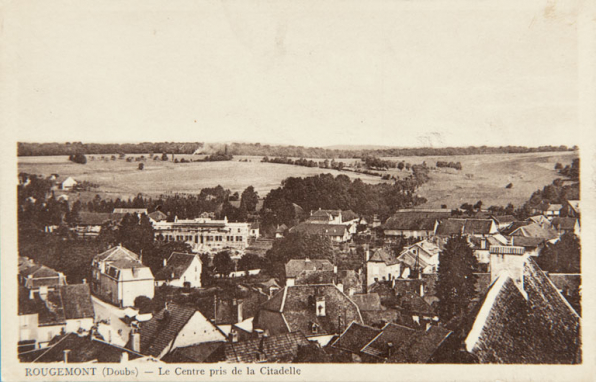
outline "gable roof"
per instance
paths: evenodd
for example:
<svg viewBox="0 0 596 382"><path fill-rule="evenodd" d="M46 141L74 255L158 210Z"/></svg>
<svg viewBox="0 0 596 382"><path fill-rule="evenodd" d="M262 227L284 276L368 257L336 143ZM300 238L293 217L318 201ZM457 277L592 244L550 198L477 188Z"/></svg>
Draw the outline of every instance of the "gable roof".
<svg viewBox="0 0 596 382"><path fill-rule="evenodd" d="M335 286L331 284L324 284L320 285L301 285L287 286L266 302L262 304L255 320L255 327L267 329L273 334L301 331L304 335L311 333L313 324L319 325L318 335L339 333L345 323L353 321L362 322L362 318L358 306L348 297ZM315 301L315 295L325 300L325 316L317 316ZM338 315L342 315L342 323L338 322Z"/></svg>
<svg viewBox="0 0 596 382"><path fill-rule="evenodd" d="M465 340L466 349L475 355L481 363L508 363L547 364L578 363L581 357L580 330L580 318L532 258L525 258L523 273L523 294L507 272L502 273L491 286L480 304L472 324L467 332Z"/></svg>
<svg viewBox="0 0 596 382"><path fill-rule="evenodd" d="M393 265L398 264L398 262L397 258L390 253L387 249L383 248L379 248L372 254L368 261L371 262L382 262L386 264L387 265Z"/></svg>
<svg viewBox="0 0 596 382"><path fill-rule="evenodd" d="M326 259L292 259L285 264L285 270L287 278L295 278L303 272L308 271L334 271L334 266L330 261Z"/></svg>
<svg viewBox="0 0 596 382"><path fill-rule="evenodd" d="M366 345L381 333L381 330L365 325L353 321L350 325L331 346L337 348L349 351L356 354L360 352Z"/></svg>
<svg viewBox="0 0 596 382"><path fill-rule="evenodd" d="M162 360L167 363L198 363L218 361L223 361L225 357L221 356L216 360L208 360L208 358L212 358L215 353L219 353L224 347L225 343L221 341L215 342L206 342L188 346L176 348L170 353L163 357Z"/></svg>
<svg viewBox="0 0 596 382"><path fill-rule="evenodd" d="M290 362L297 355L299 346L306 346L310 343L304 335L300 332L292 332L266 337L259 338L233 343L226 343L224 348L226 361L233 363L276 362Z"/></svg>
<svg viewBox="0 0 596 382"><path fill-rule="evenodd" d="M141 323L140 337L141 353L144 354L158 357L168 345L172 342L194 314L198 312L195 308L168 302L168 306L156 314L148 321Z"/></svg>
<svg viewBox="0 0 596 382"><path fill-rule="evenodd" d="M451 331L443 327L433 325L426 331L417 331L410 339L407 344L400 346L393 354L388 356L388 362L393 363L427 363L435 352L440 346L452 333Z"/></svg>
<svg viewBox="0 0 596 382"><path fill-rule="evenodd" d="M494 223L493 219L448 219L440 222L437 228L437 235L443 235L472 234L470 235L479 234L486 235L492 233L491 229Z"/></svg>
<svg viewBox="0 0 596 382"><path fill-rule="evenodd" d="M138 261L139 259L138 255L122 246L116 246L111 248L106 251L99 254L94 257L94 261L106 261L129 260Z"/></svg>
<svg viewBox="0 0 596 382"><path fill-rule="evenodd" d="M351 210L346 210L342 211L342 221L345 222L357 219L359 219L360 216Z"/></svg>
<svg viewBox="0 0 596 382"><path fill-rule="evenodd" d="M180 279L190 266L195 259L200 260L197 255L177 252L173 252L170 256L167 261L167 265L158 271L155 276L155 280L173 280Z"/></svg>
<svg viewBox="0 0 596 382"><path fill-rule="evenodd" d="M157 222L162 221L167 219L167 215L165 214L161 211L158 210L148 214L148 217Z"/></svg>
<svg viewBox="0 0 596 382"><path fill-rule="evenodd" d="M519 236L541 238L547 240L557 239L558 235L550 229L541 227L538 223L531 223L530 224L524 225L508 233L509 236Z"/></svg>
<svg viewBox="0 0 596 382"><path fill-rule="evenodd" d="M362 352L376 357L387 358L390 347L398 347L410 341L411 336L415 334L416 330L403 326L391 323L389 323L383 328L382 332L378 335L363 348Z"/></svg>

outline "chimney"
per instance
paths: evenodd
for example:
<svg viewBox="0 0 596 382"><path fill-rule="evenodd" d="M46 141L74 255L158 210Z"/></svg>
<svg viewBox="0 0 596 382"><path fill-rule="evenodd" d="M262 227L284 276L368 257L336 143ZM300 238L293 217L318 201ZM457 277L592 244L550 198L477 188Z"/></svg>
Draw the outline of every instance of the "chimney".
<svg viewBox="0 0 596 382"><path fill-rule="evenodd" d="M127 362L129 361L128 352L124 351L121 354L121 358L120 362L123 363L123 362Z"/></svg>
<svg viewBox="0 0 596 382"><path fill-rule="evenodd" d="M239 300L237 304L237 320L238 322L242 322L243 320L243 301Z"/></svg>
<svg viewBox="0 0 596 382"><path fill-rule="evenodd" d="M68 363L69 359L69 354L71 350L66 349L66 350L63 351L63 353L64 363Z"/></svg>
<svg viewBox="0 0 596 382"><path fill-rule="evenodd" d="M82 281L83 284L86 284L87 282L86 278L83 278Z"/></svg>
<svg viewBox="0 0 596 382"><path fill-rule="evenodd" d="M140 353L141 349L140 348L140 333L139 333L137 328L133 326L131 329L130 334L130 338L131 350L136 351L134 352Z"/></svg>
<svg viewBox="0 0 596 382"><path fill-rule="evenodd" d="M263 329L254 329L254 333L255 333L257 338L261 339L261 338L265 337L265 334Z"/></svg>
<svg viewBox="0 0 596 382"><path fill-rule="evenodd" d="M163 260L163 267L166 267L167 265L167 260L165 257Z"/></svg>
<svg viewBox="0 0 596 382"><path fill-rule="evenodd" d="M234 328L232 328L229 335L229 341L233 343L234 343L238 342L239 338L238 337L238 333L236 329Z"/></svg>
<svg viewBox="0 0 596 382"><path fill-rule="evenodd" d="M388 357L392 357L394 354L394 350L395 352L394 346L392 342L388 342L387 344L388 350Z"/></svg>
<svg viewBox="0 0 596 382"><path fill-rule="evenodd" d="M424 297L424 283L421 282L420 285L420 296L423 297Z"/></svg>
<svg viewBox="0 0 596 382"><path fill-rule="evenodd" d="M41 300L45 301L47 297L48 291L48 287L46 286L41 286L39 290L39 295Z"/></svg>

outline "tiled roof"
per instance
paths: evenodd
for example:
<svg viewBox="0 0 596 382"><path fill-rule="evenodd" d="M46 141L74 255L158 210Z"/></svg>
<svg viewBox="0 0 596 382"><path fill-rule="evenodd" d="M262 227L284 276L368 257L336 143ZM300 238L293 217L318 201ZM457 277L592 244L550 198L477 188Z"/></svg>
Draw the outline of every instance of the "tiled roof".
<svg viewBox="0 0 596 382"><path fill-rule="evenodd" d="M285 268L286 273L286 277L291 278L295 278L301 273L305 271L333 271L334 267L332 263L328 260L324 259L292 259L286 263Z"/></svg>
<svg viewBox="0 0 596 382"><path fill-rule="evenodd" d="M148 213L148 217L157 222L162 221L167 219L167 215L160 211L155 211L149 214Z"/></svg>
<svg viewBox="0 0 596 382"><path fill-rule="evenodd" d="M287 286L268 301L261 306L254 323L256 328L268 329L273 334L300 331L306 335L311 334L313 323L318 326L318 335L339 333L342 329L338 318L342 316L341 326L345 327L346 323L353 321L362 322L360 311L355 303L333 285L326 284L324 285L303 285ZM325 316L317 316L315 301L317 297L325 300ZM274 319L277 314L282 319Z"/></svg>
<svg viewBox="0 0 596 382"><path fill-rule="evenodd" d="M380 334L381 330L355 322L352 322L350 325L331 346L349 351L356 354L360 352L367 344Z"/></svg>
<svg viewBox="0 0 596 382"><path fill-rule="evenodd" d="M445 328L437 326L432 326L426 331L417 331L407 344L400 346L393 354L389 356L387 361L390 363L427 363L438 348L452 332Z"/></svg>
<svg viewBox="0 0 596 382"><path fill-rule="evenodd" d="M299 332L292 332L266 337L251 339L251 340L225 344L225 353L226 361L232 363L276 362L290 362L297 354L299 346L306 346L310 344L305 335Z"/></svg>
<svg viewBox="0 0 596 382"><path fill-rule="evenodd" d="M397 257L396 259L387 249L383 248L379 248L371 255L368 261L371 262L383 262L387 265L394 265L398 263Z"/></svg>
<svg viewBox="0 0 596 382"><path fill-rule="evenodd" d="M410 214L400 214L390 217L381 228L387 230L434 230L435 224L437 219L430 217L424 217L414 213Z"/></svg>
<svg viewBox="0 0 596 382"><path fill-rule="evenodd" d="M517 246L533 248L544 244L545 242L545 238L535 237L513 236L509 237L510 240L512 245Z"/></svg>
<svg viewBox="0 0 596 382"><path fill-rule="evenodd" d="M517 236L530 237L541 238L547 240L554 239L558 237L557 233L547 228L542 227L536 223L531 223L526 225L525 225L514 230L507 234L510 236Z"/></svg>
<svg viewBox="0 0 596 382"><path fill-rule="evenodd" d="M213 354L222 350L222 354L225 342L220 341L218 342L207 342L189 346L176 348L170 353L162 358L162 361L169 363L196 363L211 362L224 361L224 356L218 357L221 359L212 359L207 361L208 358L213 358Z"/></svg>
<svg viewBox="0 0 596 382"><path fill-rule="evenodd" d="M169 303L167 307L163 309L158 313L154 315L152 319L141 324L140 337L141 353L144 354L158 357L163 351L176 337L193 315L197 312L195 308L177 304Z"/></svg>
<svg viewBox="0 0 596 382"><path fill-rule="evenodd" d="M358 306L361 311L375 311L384 309L382 308L380 296L376 293L372 293L368 294L355 294L350 297Z"/></svg>
<svg viewBox="0 0 596 382"><path fill-rule="evenodd" d="M553 228L557 229L558 230L574 230L575 226L577 223L577 218L569 217L556 217L558 218L553 218L551 223Z"/></svg>
<svg viewBox="0 0 596 382"><path fill-rule="evenodd" d="M138 255L129 250L124 247L120 246L115 246L102 253L99 254L94 257L94 260L99 261L103 261L107 260L114 261L122 259L133 260L137 260L139 259Z"/></svg>
<svg viewBox="0 0 596 382"><path fill-rule="evenodd" d="M437 229L437 235L450 235L465 234L476 235L480 234L485 235L491 233L491 228L494 223L491 219L449 219L447 220L441 221Z"/></svg>
<svg viewBox="0 0 596 382"><path fill-rule="evenodd" d="M303 222L291 228L289 232L295 232L313 235L336 236L343 236L346 232L347 228L345 225L331 224L311 224Z"/></svg>
<svg viewBox="0 0 596 382"><path fill-rule="evenodd" d="M64 314L66 319L75 319L94 318L95 314L90 291L89 284L76 284L74 285L68 285L60 288L64 309Z"/></svg>
<svg viewBox="0 0 596 382"><path fill-rule="evenodd" d="M416 330L403 326L390 323L383 328L382 332L363 348L361 352L377 357L386 358L388 355L390 347L396 348L410 342L411 337L416 334Z"/></svg>
<svg viewBox="0 0 596 382"><path fill-rule="evenodd" d="M447 220L441 221L436 230L436 234L444 236L462 234L463 232L466 220L464 219L449 219Z"/></svg>
<svg viewBox="0 0 596 382"><path fill-rule="evenodd" d="M97 339L87 337L81 337L74 333L70 333L45 351L32 362L38 363L55 363L64 361L64 351L69 349L68 358L68 363L86 363L90 362L111 363L120 362L122 358L122 353L127 353L129 361L130 360L142 357L142 355L133 351L113 345Z"/></svg>
<svg viewBox="0 0 596 382"><path fill-rule="evenodd" d="M492 285L480 304L472 324L468 328L465 342L467 350L475 355L478 360L483 363L567 364L581 362L580 318L537 265L532 258L527 258L524 263L523 278L523 294L507 273L503 273Z"/></svg>
<svg viewBox="0 0 596 382"><path fill-rule="evenodd" d="M515 222L514 222L510 225L501 230L500 229L501 234L507 236L509 235L516 230L521 227L526 226L533 223L533 221L517 221Z"/></svg>
<svg viewBox="0 0 596 382"><path fill-rule="evenodd" d="M517 220L515 216L511 215L491 215L492 218L496 220L499 224L512 223Z"/></svg>
<svg viewBox="0 0 596 382"><path fill-rule="evenodd" d="M434 315L435 313L431 306L418 294L411 291L406 291L401 297L401 306L404 310L413 314L428 315Z"/></svg>
<svg viewBox="0 0 596 382"><path fill-rule="evenodd" d="M155 276L155 280L165 280L180 279L184 273L192 263L197 256L192 254L174 252L167 260L167 265L157 272Z"/></svg>

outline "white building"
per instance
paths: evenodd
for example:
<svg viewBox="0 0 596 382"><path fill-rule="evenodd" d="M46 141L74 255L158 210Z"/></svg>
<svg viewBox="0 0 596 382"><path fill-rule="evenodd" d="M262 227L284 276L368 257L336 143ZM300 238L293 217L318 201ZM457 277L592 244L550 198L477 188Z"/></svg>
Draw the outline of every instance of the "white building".
<svg viewBox="0 0 596 382"><path fill-rule="evenodd" d="M167 260L164 260L164 267L155 274L155 285L160 286L165 284L177 287L182 287L186 286L193 287L201 287L202 263L198 255L174 252Z"/></svg>

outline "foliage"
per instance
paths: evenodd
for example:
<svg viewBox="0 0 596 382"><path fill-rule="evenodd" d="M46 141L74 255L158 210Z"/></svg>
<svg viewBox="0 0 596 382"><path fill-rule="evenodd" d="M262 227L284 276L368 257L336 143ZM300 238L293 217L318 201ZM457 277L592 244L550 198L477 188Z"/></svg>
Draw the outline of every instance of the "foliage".
<svg viewBox="0 0 596 382"><path fill-rule="evenodd" d="M219 274L223 276L227 276L230 272L234 271L235 265L233 260L232 260L228 251L223 251L216 254L213 259L214 271Z"/></svg>
<svg viewBox="0 0 596 382"><path fill-rule="evenodd" d="M75 153L77 154L72 154L69 156L69 160L75 163L84 164L88 163L87 162L87 159L85 155L81 153Z"/></svg>
<svg viewBox="0 0 596 382"><path fill-rule="evenodd" d="M138 170L143 170L144 168L144 163L139 163L138 168Z"/></svg>
<svg viewBox="0 0 596 382"><path fill-rule="evenodd" d="M438 278L436 288L439 301L439 315L444 323L445 322L456 316L461 316L467 313L467 309L471 301L475 296L475 284L477 276L474 273L477 266L477 261L470 246L469 246L466 238L462 236L455 236L448 240L444 249L439 258Z"/></svg>
<svg viewBox="0 0 596 382"><path fill-rule="evenodd" d="M238 262L237 266L239 270L246 271L256 269L261 269L267 266L267 260L264 258L252 253L248 253L241 257Z"/></svg>
<svg viewBox="0 0 596 382"><path fill-rule="evenodd" d="M253 186L248 186L243 192L241 198L241 207L244 207L247 211L251 212L255 212L259 199L258 194L255 190Z"/></svg>
<svg viewBox="0 0 596 382"><path fill-rule="evenodd" d="M543 271L555 273L581 273L581 246L579 238L572 233L564 233L555 244L548 244L542 251L537 259L537 263Z"/></svg>

